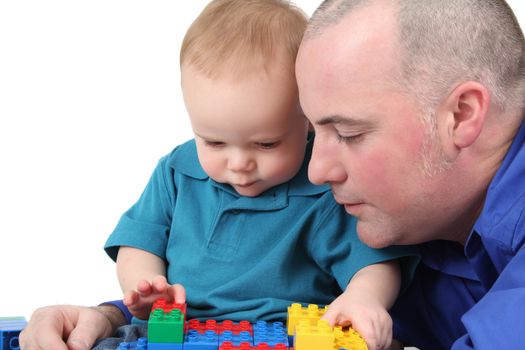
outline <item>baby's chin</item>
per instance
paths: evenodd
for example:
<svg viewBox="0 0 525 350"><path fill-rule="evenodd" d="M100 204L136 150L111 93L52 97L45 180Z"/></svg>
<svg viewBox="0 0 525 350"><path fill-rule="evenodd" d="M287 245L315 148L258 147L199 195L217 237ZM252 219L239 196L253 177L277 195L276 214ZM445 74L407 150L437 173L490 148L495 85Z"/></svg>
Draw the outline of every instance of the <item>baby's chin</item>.
<svg viewBox="0 0 525 350"><path fill-rule="evenodd" d="M232 185L232 186L236 191L239 195L246 197L254 197L258 196L269 188L263 186L258 182L254 182L256 183L251 184L248 186L244 186Z"/></svg>

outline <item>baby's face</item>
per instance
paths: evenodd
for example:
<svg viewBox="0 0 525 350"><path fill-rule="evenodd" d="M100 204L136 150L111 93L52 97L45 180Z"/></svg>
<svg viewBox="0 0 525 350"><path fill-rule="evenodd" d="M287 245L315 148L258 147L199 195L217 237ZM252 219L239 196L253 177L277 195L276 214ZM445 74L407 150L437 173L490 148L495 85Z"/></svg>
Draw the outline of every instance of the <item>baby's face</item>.
<svg viewBox="0 0 525 350"><path fill-rule="evenodd" d="M299 108L296 84L293 78L276 69L264 74L234 81L222 78L210 79L188 66L182 66L182 86L184 98L195 136L200 164L208 175L217 182L230 184L240 195L254 197L274 186L288 181L297 173L303 162L307 140L308 122Z"/></svg>

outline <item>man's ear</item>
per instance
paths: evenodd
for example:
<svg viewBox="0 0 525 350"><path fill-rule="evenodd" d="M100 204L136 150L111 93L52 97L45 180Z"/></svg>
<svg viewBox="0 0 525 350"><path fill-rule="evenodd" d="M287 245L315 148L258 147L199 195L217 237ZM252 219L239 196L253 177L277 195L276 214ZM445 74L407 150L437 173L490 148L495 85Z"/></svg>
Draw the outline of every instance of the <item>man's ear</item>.
<svg viewBox="0 0 525 350"><path fill-rule="evenodd" d="M439 133L446 153L451 157L455 157L460 150L473 144L477 139L482 131L489 108L490 102L490 96L486 87L478 82L468 81L457 86L447 97L442 103L438 110L441 115L437 116Z"/></svg>

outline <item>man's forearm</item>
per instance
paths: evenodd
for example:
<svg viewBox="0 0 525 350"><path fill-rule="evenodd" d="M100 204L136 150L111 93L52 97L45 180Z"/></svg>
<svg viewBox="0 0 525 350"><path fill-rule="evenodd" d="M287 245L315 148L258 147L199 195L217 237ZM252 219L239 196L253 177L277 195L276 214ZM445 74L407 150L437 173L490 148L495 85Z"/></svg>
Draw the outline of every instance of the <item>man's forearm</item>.
<svg viewBox="0 0 525 350"><path fill-rule="evenodd" d="M120 308L115 305L109 304L102 305L91 307L94 309L103 314L107 318L110 323L112 327L112 335L116 330L117 328L124 325L128 323L128 321L123 313Z"/></svg>

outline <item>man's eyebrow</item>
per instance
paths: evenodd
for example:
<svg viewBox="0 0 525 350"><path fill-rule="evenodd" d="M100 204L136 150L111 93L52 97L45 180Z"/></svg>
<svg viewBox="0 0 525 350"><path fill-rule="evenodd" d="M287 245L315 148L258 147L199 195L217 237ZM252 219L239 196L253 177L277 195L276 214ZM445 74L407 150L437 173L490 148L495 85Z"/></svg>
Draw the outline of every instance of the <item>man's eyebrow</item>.
<svg viewBox="0 0 525 350"><path fill-rule="evenodd" d="M315 122L315 124L321 126L331 124L338 124L350 126L355 126L367 124L370 122L351 117L347 117L339 115L332 115L330 116L326 116Z"/></svg>

